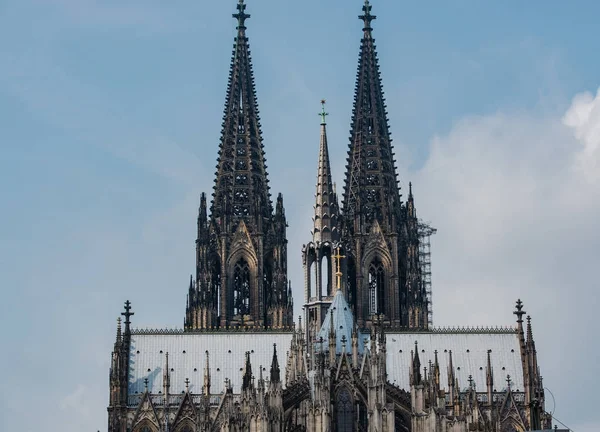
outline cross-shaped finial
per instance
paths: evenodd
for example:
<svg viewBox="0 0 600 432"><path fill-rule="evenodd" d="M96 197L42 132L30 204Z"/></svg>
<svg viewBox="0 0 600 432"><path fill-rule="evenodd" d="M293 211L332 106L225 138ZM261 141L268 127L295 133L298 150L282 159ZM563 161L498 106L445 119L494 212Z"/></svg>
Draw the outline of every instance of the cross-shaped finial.
<svg viewBox="0 0 600 432"><path fill-rule="evenodd" d="M125 303L125 311L120 314L125 317L125 322L126 328L128 328L130 324L130 317L134 315L133 311L132 313L131 311L132 307L131 308L131 303L128 299Z"/></svg>
<svg viewBox="0 0 600 432"><path fill-rule="evenodd" d="M144 379L145 391L148 391L148 382L149 382L148 378L146 378Z"/></svg>
<svg viewBox="0 0 600 432"><path fill-rule="evenodd" d="M342 335L341 341L344 348L345 348L345 347L347 340L345 335Z"/></svg>
<svg viewBox="0 0 600 432"><path fill-rule="evenodd" d="M507 375L506 382L507 380L507 386L510 391L511 385L511 379L510 375Z"/></svg>
<svg viewBox="0 0 600 432"><path fill-rule="evenodd" d="M516 303L516 311L513 312L518 318L517 322L522 322L522 318L526 313L527 312L523 311L523 303L519 298Z"/></svg>
<svg viewBox="0 0 600 432"><path fill-rule="evenodd" d="M189 378L187 378L185 379L186 393L189 392L189 385L190 381Z"/></svg>
<svg viewBox="0 0 600 432"><path fill-rule="evenodd" d="M326 112L325 111L325 107L326 101L327 100L323 99L321 101L322 108L322 112L318 115L321 116L321 125L325 125L326 123L326 116L330 115Z"/></svg>
<svg viewBox="0 0 600 432"><path fill-rule="evenodd" d="M469 375L468 380L469 384L469 388L473 388L473 379L472 375Z"/></svg>
<svg viewBox="0 0 600 432"><path fill-rule="evenodd" d="M336 250L336 254L331 257L336 260L336 267L337 289L341 291L341 280L342 276L340 260L343 258L347 258L345 257L347 256L341 255L340 248L339 245Z"/></svg>
<svg viewBox="0 0 600 432"><path fill-rule="evenodd" d="M238 25L237 29L239 30L241 29L245 29L245 20L251 17L250 16L250 15L245 13L246 5L244 4L244 0L239 0L239 2L237 6L238 11L237 13L232 15L232 16L238 20Z"/></svg>
<svg viewBox="0 0 600 432"><path fill-rule="evenodd" d="M369 0L365 0L365 3L362 9L363 10L363 14L359 16L359 19L363 20L363 21L365 25L363 29L363 31L368 32L372 31L371 22L376 19L376 15L371 15L371 11L372 7L370 4Z"/></svg>

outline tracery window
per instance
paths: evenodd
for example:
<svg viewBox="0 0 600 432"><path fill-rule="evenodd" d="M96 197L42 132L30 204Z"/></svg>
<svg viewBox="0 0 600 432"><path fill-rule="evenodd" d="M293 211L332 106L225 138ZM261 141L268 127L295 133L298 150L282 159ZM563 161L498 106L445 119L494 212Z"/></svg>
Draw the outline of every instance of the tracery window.
<svg viewBox="0 0 600 432"><path fill-rule="evenodd" d="M243 217L248 216L250 213L248 208L247 205L235 204L233 206L233 212L234 216Z"/></svg>
<svg viewBox="0 0 600 432"><path fill-rule="evenodd" d="M371 263L369 267L369 277L368 281L369 287L369 311L370 315L383 313L385 275L383 264L377 257Z"/></svg>
<svg viewBox="0 0 600 432"><path fill-rule="evenodd" d="M234 194L236 200L244 202L248 197L248 191L245 189L239 189L235 191Z"/></svg>
<svg viewBox="0 0 600 432"><path fill-rule="evenodd" d="M336 399L336 405L337 417L336 415L337 424L336 431L341 432L355 432L355 427L354 403L353 398L349 390L344 386L338 393Z"/></svg>
<svg viewBox="0 0 600 432"><path fill-rule="evenodd" d="M378 185L379 183L379 176L375 174L367 174L366 179L367 186L368 185Z"/></svg>
<svg viewBox="0 0 600 432"><path fill-rule="evenodd" d="M366 193L366 197L368 202L377 202L379 198L378 190L374 188L372 189L367 189Z"/></svg>
<svg viewBox="0 0 600 432"><path fill-rule="evenodd" d="M246 260L242 258L236 264L234 270L234 281L233 279L234 288L233 292L234 296L234 315L245 315L249 314L250 306L250 271L249 266Z"/></svg>

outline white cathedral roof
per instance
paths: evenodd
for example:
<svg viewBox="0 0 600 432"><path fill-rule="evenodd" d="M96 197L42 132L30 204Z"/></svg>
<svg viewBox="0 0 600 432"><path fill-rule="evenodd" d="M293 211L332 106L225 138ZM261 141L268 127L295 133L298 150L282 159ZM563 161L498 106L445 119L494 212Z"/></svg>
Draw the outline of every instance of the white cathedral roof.
<svg viewBox="0 0 600 432"><path fill-rule="evenodd" d="M453 365L461 391L469 386L469 375L471 375L478 392L486 391L487 350L491 350L490 356L493 373L494 389L500 391L507 388L507 375L510 375L512 391L524 391L523 373L518 335L514 329L504 330L462 330L452 331L435 330L431 332L399 333L386 332L387 365L388 381L406 390L410 389L409 379L411 360L411 353L415 348L415 341L417 341L421 366L429 368L429 361L434 362L434 351L438 350L438 360L440 367L440 380L442 387L447 388L447 375L450 349L452 353Z"/></svg>
<svg viewBox="0 0 600 432"><path fill-rule="evenodd" d="M211 385L211 394L220 394L225 390L225 378L230 380L234 393L240 393L246 352L251 352L250 358L253 373L258 381L260 365L264 368L264 377L268 379L273 353L273 343L277 344L278 359L281 370L285 370L286 354L289 350L292 336L292 332L229 332L197 333L150 332L138 331L132 333L130 350L129 395L142 394L145 389L144 379L148 378L148 389L150 393L157 394L163 391L163 378L166 353L169 352L170 386L170 394L182 393L185 389L185 380L189 378L189 389L191 393L202 393L203 380L206 361L206 351L209 351L209 358Z"/></svg>
<svg viewBox="0 0 600 432"><path fill-rule="evenodd" d="M231 381L234 393L240 393L246 351L251 352L251 362L254 375L258 380L260 364L264 368L263 373L267 379L273 352L273 343L277 344L278 360L283 377L293 332L223 332L203 333L134 331L131 337L129 381L129 395L142 394L145 388L144 380L148 377L148 390L155 395L163 391L163 378L166 352L169 352L170 394L176 394L184 392L186 378L190 380L189 388L191 393L201 394L207 350L210 356L211 394L218 394L224 391L226 378ZM405 390L409 390L411 355L417 340L421 365L429 369L429 361L434 361L434 350L438 351L442 387L447 388L448 351L452 350L454 370L461 390L468 387L470 374L479 392L486 390L487 351L491 350L491 362L493 370L494 388L500 392L507 387L507 375L510 375L512 391L524 391L524 385L518 336L513 329L501 330L441 330L410 332L386 332L387 363L388 381ZM336 332L338 336L338 346L341 350L340 332ZM347 341L347 353L351 349Z"/></svg>

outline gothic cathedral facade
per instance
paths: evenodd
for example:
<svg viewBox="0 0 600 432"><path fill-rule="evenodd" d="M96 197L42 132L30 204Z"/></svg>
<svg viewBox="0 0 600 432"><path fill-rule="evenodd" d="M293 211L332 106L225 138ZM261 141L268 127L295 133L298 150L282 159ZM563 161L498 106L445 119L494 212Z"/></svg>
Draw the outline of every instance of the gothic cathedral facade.
<svg viewBox="0 0 600 432"><path fill-rule="evenodd" d="M465 432L469 431L512 432L550 428L530 317L525 325L522 301L516 304L516 326L507 328L434 328L431 324L431 291L425 241L435 230L418 220L411 184L403 202L397 173L373 31L372 5L366 0L360 18L363 24L345 179L340 205L331 172L325 106L322 111L312 238L301 250L304 273L304 318L294 322L292 292L287 273L287 224L282 193L272 203L246 26L249 15L243 0L239 0L236 13L237 29L230 68L214 188L210 202L202 192L197 222L196 269L189 282L183 330L132 329L132 305L126 301L123 326L120 318L111 360L108 417L108 432L292 431L389 432Z"/></svg>

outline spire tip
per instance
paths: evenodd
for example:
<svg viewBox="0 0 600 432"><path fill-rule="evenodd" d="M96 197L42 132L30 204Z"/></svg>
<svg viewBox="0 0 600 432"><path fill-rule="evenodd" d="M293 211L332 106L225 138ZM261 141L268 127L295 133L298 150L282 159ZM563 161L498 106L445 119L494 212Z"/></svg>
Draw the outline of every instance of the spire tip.
<svg viewBox="0 0 600 432"><path fill-rule="evenodd" d="M232 15L232 17L238 20L238 25L237 27L238 31L242 31L246 29L245 24L245 20L251 17L250 16L250 15L245 13L246 6L244 2L244 0L239 0L237 7L238 12Z"/></svg>
<svg viewBox="0 0 600 432"><path fill-rule="evenodd" d="M321 118L321 125L326 125L326 116L328 116L330 114L325 111L325 107L326 101L325 99L321 99L322 110L319 114L319 115Z"/></svg>

